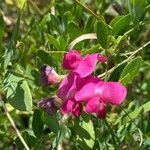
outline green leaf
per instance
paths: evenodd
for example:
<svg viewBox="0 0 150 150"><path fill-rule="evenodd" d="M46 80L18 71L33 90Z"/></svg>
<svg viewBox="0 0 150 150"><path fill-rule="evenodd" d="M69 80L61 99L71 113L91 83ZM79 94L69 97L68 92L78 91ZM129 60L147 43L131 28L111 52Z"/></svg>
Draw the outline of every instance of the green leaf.
<svg viewBox="0 0 150 150"><path fill-rule="evenodd" d="M11 5L13 5L13 4L17 6L18 8L22 9L27 0L5 0L6 2L7 3Z"/></svg>
<svg viewBox="0 0 150 150"><path fill-rule="evenodd" d="M68 24L67 31L69 35L71 42L73 40L80 35L81 32L79 26L78 28L77 24L72 21L71 20Z"/></svg>
<svg viewBox="0 0 150 150"><path fill-rule="evenodd" d="M94 123L90 120L86 121L82 121L79 126L76 126L76 134L78 135L77 138L78 142L81 143L82 148L84 148L88 150L93 148L95 139L95 134L93 124Z"/></svg>
<svg viewBox="0 0 150 150"><path fill-rule="evenodd" d="M57 134L57 135L52 144L53 149L59 147L57 146L61 144L60 143L66 138L69 138L70 134L70 132L69 128L66 128L68 127L64 125L62 126L61 126Z"/></svg>
<svg viewBox="0 0 150 150"><path fill-rule="evenodd" d="M90 16L87 21L84 28L84 33L92 32L94 27L93 26L95 19L94 20L93 16Z"/></svg>
<svg viewBox="0 0 150 150"><path fill-rule="evenodd" d="M127 64L123 70L123 71L120 77L120 82L124 83L122 84L126 84L130 83L139 72L140 66L141 68L142 58L140 57L136 57L138 58L135 58Z"/></svg>
<svg viewBox="0 0 150 150"><path fill-rule="evenodd" d="M23 137L25 141L30 148L34 147L38 141L38 139L33 136L30 132L24 131L22 134ZM15 139L16 146L17 145L20 149L24 149L24 146L18 137Z"/></svg>
<svg viewBox="0 0 150 150"><path fill-rule="evenodd" d="M57 50L60 50L60 46L59 43L55 37L49 34L46 34L46 39L48 40L49 44L53 44Z"/></svg>
<svg viewBox="0 0 150 150"><path fill-rule="evenodd" d="M56 115L49 116L46 112L44 115L44 119L46 123L53 133L57 134L59 130L59 125L58 121L56 117Z"/></svg>
<svg viewBox="0 0 150 150"><path fill-rule="evenodd" d="M18 8L22 9L27 0L16 0L16 5L17 3Z"/></svg>
<svg viewBox="0 0 150 150"><path fill-rule="evenodd" d="M130 24L131 20L131 15L129 14L125 16L123 16L117 19L118 20L114 23L112 23L112 35L122 35L128 28Z"/></svg>
<svg viewBox="0 0 150 150"><path fill-rule="evenodd" d="M108 38L108 28L107 24L102 21L98 21L100 22L97 22L97 39L99 43L100 43L103 48L107 48L107 46L108 42L107 44Z"/></svg>
<svg viewBox="0 0 150 150"><path fill-rule="evenodd" d="M5 50L4 57L4 70L8 69L7 68L7 67L11 61L13 57L14 50L15 50L18 37L20 22L21 16L21 12L19 12L16 24L12 35L11 40L8 46L9 47Z"/></svg>
<svg viewBox="0 0 150 150"><path fill-rule="evenodd" d="M44 64L48 64L52 66L54 65L53 60L52 62L53 59L48 52L42 50L38 50L37 53L37 58L38 56L41 60L43 65Z"/></svg>
<svg viewBox="0 0 150 150"><path fill-rule="evenodd" d="M129 0L129 3L130 11L132 15L133 21L135 24L139 22L142 18L144 16L147 4L147 1L145 0Z"/></svg>
<svg viewBox="0 0 150 150"><path fill-rule="evenodd" d="M42 118L42 112L40 110L36 109L34 112L33 116L32 127L33 131L35 136L39 138L42 136L43 132L43 126L44 126Z"/></svg>
<svg viewBox="0 0 150 150"><path fill-rule="evenodd" d="M123 64L121 65L114 70L111 74L109 78L109 81L118 81L125 66L125 64Z"/></svg>
<svg viewBox="0 0 150 150"><path fill-rule="evenodd" d="M60 47L61 52L62 51L66 51L68 44L67 46L67 42L65 38L63 37L65 36L59 36L58 39Z"/></svg>
<svg viewBox="0 0 150 150"><path fill-rule="evenodd" d="M57 32L62 33L61 23L59 19L54 15L50 14L52 15L50 15L52 23Z"/></svg>
<svg viewBox="0 0 150 150"><path fill-rule="evenodd" d="M4 33L4 22L2 13L0 11L0 51L2 47L2 40Z"/></svg>
<svg viewBox="0 0 150 150"><path fill-rule="evenodd" d="M83 55L90 54L98 52L100 48L100 44L98 44L90 48L83 51L82 52Z"/></svg>
<svg viewBox="0 0 150 150"><path fill-rule="evenodd" d="M21 111L28 111L32 110L32 98L29 87L25 79L18 75L12 72L8 72L6 75L5 86L6 93L6 97L11 105L15 108Z"/></svg>
<svg viewBox="0 0 150 150"><path fill-rule="evenodd" d="M134 119L138 117L142 114L147 112L150 111L150 102L148 102L144 104L138 108L136 108L132 113L131 111L128 115L127 113L125 117L123 117L123 122L124 124L130 121L132 121L132 119Z"/></svg>
<svg viewBox="0 0 150 150"><path fill-rule="evenodd" d="M120 19L124 16L122 15L120 16L116 16L118 17L113 18L109 24L112 28L115 24L115 23L119 21L119 19Z"/></svg>

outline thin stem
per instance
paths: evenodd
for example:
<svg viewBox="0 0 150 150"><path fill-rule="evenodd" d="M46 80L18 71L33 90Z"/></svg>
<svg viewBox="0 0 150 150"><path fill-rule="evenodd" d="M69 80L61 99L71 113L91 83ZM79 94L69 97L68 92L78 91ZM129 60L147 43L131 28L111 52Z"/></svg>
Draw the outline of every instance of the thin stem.
<svg viewBox="0 0 150 150"><path fill-rule="evenodd" d="M104 119L104 121L110 132L111 133L113 142L115 146L114 148L117 150L117 146L118 148L117 143L118 142L119 144L120 142L118 138L118 136L117 138L113 130L106 119ZM116 138L116 139L115 140L115 138ZM117 142L116 141L117 139Z"/></svg>
<svg viewBox="0 0 150 150"><path fill-rule="evenodd" d="M28 1L34 10L38 15L42 16L42 12L41 11L38 7L32 0L28 0Z"/></svg>
<svg viewBox="0 0 150 150"><path fill-rule="evenodd" d="M133 52L128 58L120 63L109 70L108 69L107 73L111 73L112 72L118 67L127 62L133 58L134 58L137 53L142 50L150 44L150 41L148 42L142 46L138 49ZM104 73L100 75L97 77L101 77L105 76L106 73Z"/></svg>
<svg viewBox="0 0 150 150"><path fill-rule="evenodd" d="M16 132L17 135L24 146L26 150L30 150L29 146L27 144L22 136L20 132L17 128L14 122L7 109L3 101L1 100L3 108L6 114L6 115L12 126Z"/></svg>
<svg viewBox="0 0 150 150"><path fill-rule="evenodd" d="M108 74L109 76L108 71L109 63L109 59L107 61L105 72L105 81L109 80L108 79ZM107 58L109 58L108 54L108 49L106 48L105 50L105 54Z"/></svg>
<svg viewBox="0 0 150 150"><path fill-rule="evenodd" d="M99 16L96 14L91 10L87 7L77 0L74 0L77 4L87 12L93 16L97 19L100 20L104 20L103 17Z"/></svg>

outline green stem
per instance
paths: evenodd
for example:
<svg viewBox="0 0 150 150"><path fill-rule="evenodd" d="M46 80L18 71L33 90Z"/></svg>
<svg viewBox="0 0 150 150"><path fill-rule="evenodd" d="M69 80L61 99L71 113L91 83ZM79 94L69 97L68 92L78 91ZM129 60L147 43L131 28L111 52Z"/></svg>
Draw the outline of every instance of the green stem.
<svg viewBox="0 0 150 150"><path fill-rule="evenodd" d="M14 122L7 109L3 101L1 100L3 108L5 112L7 117L11 124L14 129L15 130L18 137L24 146L26 150L30 150L29 146L27 144L22 136L20 132L17 128Z"/></svg>
<svg viewBox="0 0 150 150"><path fill-rule="evenodd" d="M105 52L105 54L108 59L107 62L105 72L105 81L109 80L108 79L108 74L109 76L108 72L109 62L108 49L106 47Z"/></svg>
<svg viewBox="0 0 150 150"><path fill-rule="evenodd" d="M128 58L115 66L109 70L108 71L107 73L111 73L112 72L118 67L125 63L126 63L135 57L135 56L138 52L142 50L150 44L150 41L148 42L142 46L138 49L134 51L133 52ZM106 73L104 73L100 75L97 77L101 77L105 76Z"/></svg>
<svg viewBox="0 0 150 150"><path fill-rule="evenodd" d="M38 15L42 16L42 12L41 11L38 7L32 0L28 0L28 1L33 9Z"/></svg>
<svg viewBox="0 0 150 150"><path fill-rule="evenodd" d="M100 20L104 20L104 18L100 16L99 16L96 14L91 10L87 7L77 0L74 0L75 2L76 3L87 12L93 16L97 19Z"/></svg>

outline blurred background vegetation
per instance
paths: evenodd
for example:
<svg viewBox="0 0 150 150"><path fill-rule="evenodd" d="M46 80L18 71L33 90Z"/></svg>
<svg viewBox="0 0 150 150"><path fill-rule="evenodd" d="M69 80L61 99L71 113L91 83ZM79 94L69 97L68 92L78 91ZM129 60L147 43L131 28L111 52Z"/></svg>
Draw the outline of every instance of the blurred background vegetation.
<svg viewBox="0 0 150 150"><path fill-rule="evenodd" d="M85 149L104 150L111 149L135 150L137 149L146 150L150 149L150 70L150 46L142 48L128 61L117 67L117 65L125 60L143 45L150 41L150 0L81 0L83 1L70 0L0 0L0 56L1 60L0 67L0 93L1 98L5 103L7 109L26 142L31 149L39 150L48 149ZM98 20L104 21L109 31L109 35L107 35L107 44L109 63L107 67L108 70L115 66L118 68L108 74L108 80L120 81L127 86L128 92L128 96L122 107L109 107L108 111L107 122L98 119L93 116L88 116L84 114L79 118L74 118L70 117L65 125L60 125L59 121L63 119L59 112L54 116L49 116L37 107L37 102L42 98L55 95L58 86L53 86L45 87L41 86L39 81L40 69L43 64L47 64L55 68L58 73L62 75L66 73L61 66L63 55L68 49L69 44L80 35L88 33L97 33L98 37L105 35L97 25ZM23 149L23 146L17 137L16 133L9 121L3 108L3 103L0 106L0 149ZM99 40L91 40L87 41L83 41L75 45L74 49L80 50L83 55L90 53L98 52L105 55L105 47L106 43ZM105 71L106 65L97 66L96 75L102 76ZM20 94L11 96L12 92L12 86ZM19 81L25 82L17 89ZM21 90L25 90L24 95L21 95ZM98 31L102 32L99 35Z"/></svg>

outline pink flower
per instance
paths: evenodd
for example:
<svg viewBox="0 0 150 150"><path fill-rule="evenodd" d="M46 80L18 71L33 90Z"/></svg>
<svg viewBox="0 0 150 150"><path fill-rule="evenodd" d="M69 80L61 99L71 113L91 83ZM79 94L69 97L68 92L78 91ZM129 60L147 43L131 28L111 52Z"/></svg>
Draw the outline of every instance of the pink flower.
<svg viewBox="0 0 150 150"><path fill-rule="evenodd" d="M69 70L80 76L82 78L87 76L91 74L95 69L97 61L103 62L107 61L107 58L99 54L88 54L84 57L82 57L80 53L78 51L74 50L70 50L69 52L65 54L63 61L63 66L64 68Z"/></svg>
<svg viewBox="0 0 150 150"><path fill-rule="evenodd" d="M61 83L57 93L58 97L64 101L64 103L62 107L61 108L62 113L65 114L71 113L75 116L77 117L81 114L82 110L82 104L79 102L75 101L74 97L77 89L76 81L77 81L78 76L73 73L72 73L68 75L67 75Z"/></svg>
<svg viewBox="0 0 150 150"><path fill-rule="evenodd" d="M87 113L96 113L99 118L105 118L106 116L106 102L105 104L102 100L101 101L99 97L94 97L92 98L88 101L86 105L85 110Z"/></svg>
<svg viewBox="0 0 150 150"><path fill-rule="evenodd" d="M66 101L65 102L61 108L62 113L65 114L72 113L74 116L79 117L82 111L82 104L77 102L76 101L72 99L72 100L69 99Z"/></svg>
<svg viewBox="0 0 150 150"><path fill-rule="evenodd" d="M41 79L40 77L41 84L46 85L52 85L60 82L60 77L53 68L47 65L43 65L41 69Z"/></svg>
<svg viewBox="0 0 150 150"><path fill-rule="evenodd" d="M97 79L99 78L94 77L90 77L89 80L85 80L84 84L81 85L80 88L77 89L75 96L75 98L77 102L81 102L84 100L86 103L85 111L88 113L96 113L99 118L104 118L106 115L106 107L107 103L109 103L115 105L120 105L124 100L126 96L127 92L126 88L120 83L118 82L107 82Z"/></svg>
<svg viewBox="0 0 150 150"><path fill-rule="evenodd" d="M127 91L126 89L121 83L117 82L107 82L103 81L100 79L91 75L94 70L95 70L96 66L97 60L103 62L107 61L107 58L102 56L99 54L91 54L84 56L86 57L81 57L80 53L78 51L72 50L66 54L65 55L63 61L63 67L69 70L70 70L69 76L68 74L61 83L57 93L57 96L64 101L63 105L61 108L62 113L64 114L71 113L75 116L79 116L81 114L82 110L82 103L86 103L85 110L85 112L90 113L94 113L100 118L105 118L106 114L106 109L107 103L109 103L115 105L120 105L124 100L126 96Z"/></svg>

